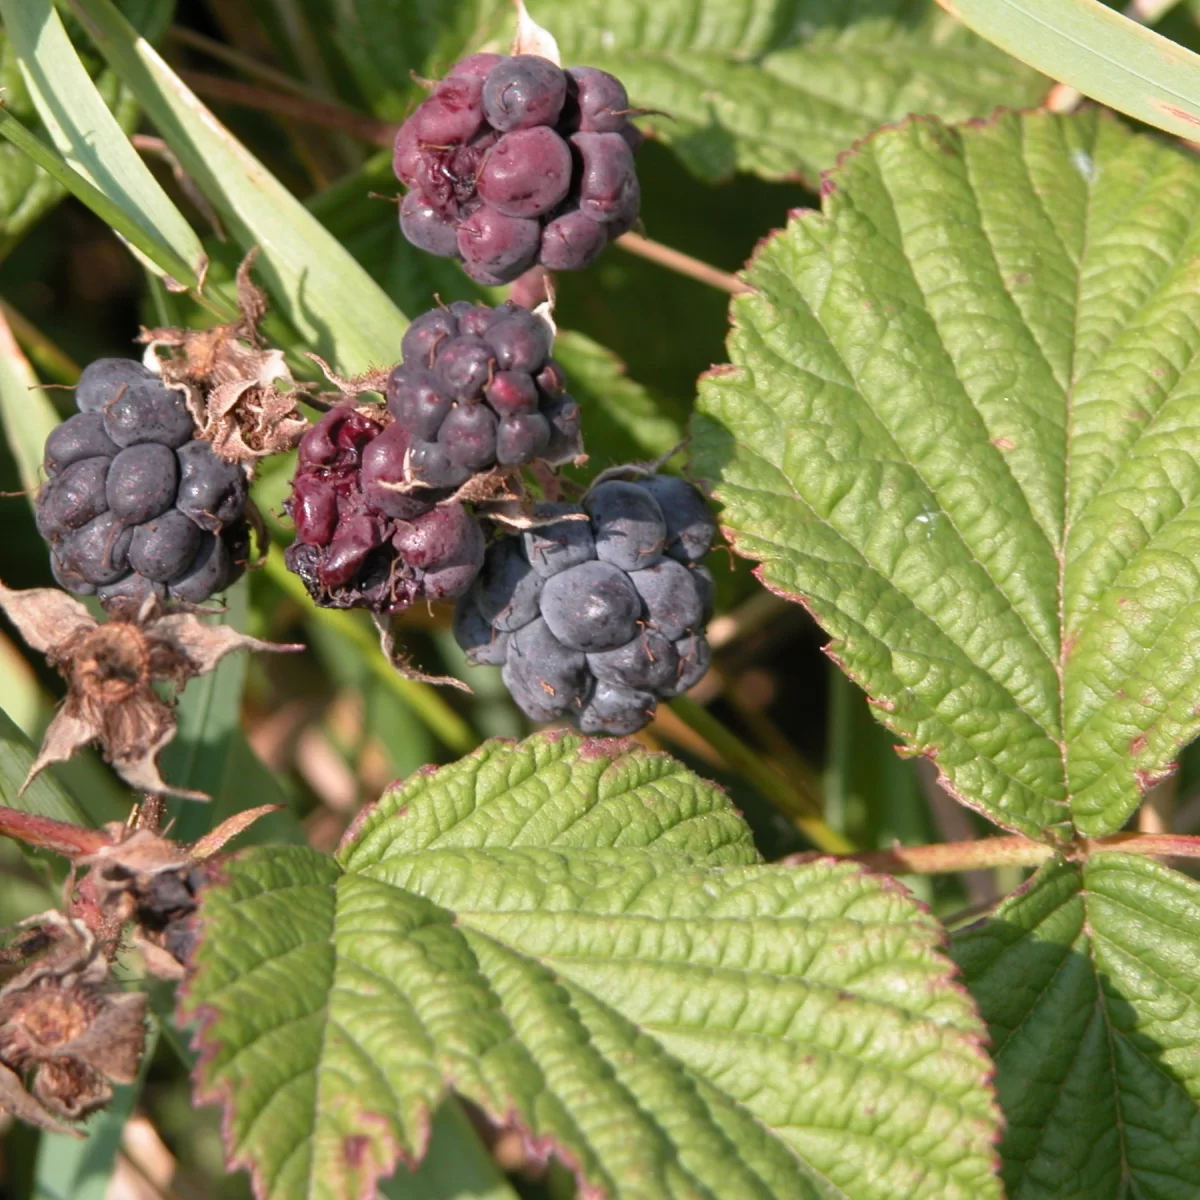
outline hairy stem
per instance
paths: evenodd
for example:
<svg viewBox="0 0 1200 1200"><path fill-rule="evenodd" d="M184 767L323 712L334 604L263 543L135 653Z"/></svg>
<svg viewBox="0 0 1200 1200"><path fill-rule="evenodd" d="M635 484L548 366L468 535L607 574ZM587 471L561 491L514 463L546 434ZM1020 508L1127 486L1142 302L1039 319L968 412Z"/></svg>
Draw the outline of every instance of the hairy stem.
<svg viewBox="0 0 1200 1200"><path fill-rule="evenodd" d="M682 252L634 233L626 233L615 240L613 244L628 252L644 258L666 268L733 295L751 293L753 289L733 274L723 271Z"/></svg>
<svg viewBox="0 0 1200 1200"><path fill-rule="evenodd" d="M846 856L849 860L859 862L871 869L897 874L936 874L1002 866L1032 867L1040 865L1060 852L1070 860L1085 860L1098 853L1117 850L1127 853L1151 856L1200 858L1200 836L1165 834L1119 833L1096 839L1081 839L1060 851L1051 845L1018 836L995 837L980 840L907 847L898 846L888 850L863 852Z"/></svg>

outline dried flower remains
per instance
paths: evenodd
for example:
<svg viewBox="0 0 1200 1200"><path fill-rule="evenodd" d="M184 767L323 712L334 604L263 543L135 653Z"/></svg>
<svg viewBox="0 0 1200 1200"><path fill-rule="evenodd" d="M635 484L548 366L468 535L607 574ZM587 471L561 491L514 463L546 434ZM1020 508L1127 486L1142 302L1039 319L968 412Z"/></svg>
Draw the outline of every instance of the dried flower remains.
<svg viewBox="0 0 1200 1200"><path fill-rule="evenodd" d="M55 588L15 591L0 584L0 605L30 646L42 653L67 681L67 695L47 731L26 783L49 764L70 758L81 746L97 741L108 761L131 787L149 793L171 793L193 799L206 799L205 794L172 787L161 778L156 762L159 752L176 734L176 720L172 706L156 693L155 684L168 683L180 691L191 678L212 671L225 655L236 650L287 651L303 647L268 643L249 637L226 625L208 625L193 613L163 614L152 601L135 612L120 609L100 624L83 604Z"/></svg>

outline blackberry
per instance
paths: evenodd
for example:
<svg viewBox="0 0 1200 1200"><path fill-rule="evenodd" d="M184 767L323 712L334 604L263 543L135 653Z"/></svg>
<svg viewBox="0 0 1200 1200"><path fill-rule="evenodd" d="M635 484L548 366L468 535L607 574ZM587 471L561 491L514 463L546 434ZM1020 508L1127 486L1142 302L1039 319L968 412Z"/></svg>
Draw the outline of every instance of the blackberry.
<svg viewBox="0 0 1200 1200"><path fill-rule="evenodd" d="M342 405L328 412L302 439L292 493L285 505L296 526L296 538L285 554L288 567L300 576L314 600L323 607L365 607L381 614L400 611L419 599L455 599L469 590L484 561L484 536L478 522L463 505L452 500L452 488L413 485L407 469L413 439L399 423L388 423L388 415Z"/></svg>
<svg viewBox="0 0 1200 1200"><path fill-rule="evenodd" d="M404 457L408 482L433 488L458 488L474 475L498 466L523 466L539 458L557 466L582 454L577 404L563 392L562 371L550 356L554 331L546 320L509 301L495 308L461 302L425 313L411 324L402 341L403 362L390 373L386 390L388 406L398 431L389 436L405 440Z"/></svg>
<svg viewBox="0 0 1200 1200"><path fill-rule="evenodd" d="M566 718L584 733L631 734L651 720L659 699L677 695L698 683L712 661L703 626L711 616L712 577L700 563L717 530L701 494L682 480L659 476L633 481L609 480L592 487L582 506L558 505L558 520L515 537L503 536L489 547L475 587L457 603L453 633L471 663L502 666L502 678L519 707L535 722Z"/></svg>
<svg viewBox="0 0 1200 1200"><path fill-rule="evenodd" d="M75 391L77 411L47 437L43 463L47 476L36 501L37 528L51 544L51 571L61 586L79 595L97 595L103 604L137 603L151 596L200 603L233 583L245 570L249 545L246 515L248 479L244 468L221 461L209 442L195 437L195 426L183 395L135 360L112 358L94 361L83 371Z"/></svg>
<svg viewBox="0 0 1200 1200"><path fill-rule="evenodd" d="M560 68L538 55L475 55L458 63L402 125L396 137L393 165L396 174L409 190L401 205L400 224L405 237L417 247L435 255L460 259L468 276L488 286L510 282L537 263L555 271L578 269L591 264L612 238L628 231L637 221L641 193L632 157L642 138L630 120L629 100L623 85L611 75L591 67Z"/></svg>

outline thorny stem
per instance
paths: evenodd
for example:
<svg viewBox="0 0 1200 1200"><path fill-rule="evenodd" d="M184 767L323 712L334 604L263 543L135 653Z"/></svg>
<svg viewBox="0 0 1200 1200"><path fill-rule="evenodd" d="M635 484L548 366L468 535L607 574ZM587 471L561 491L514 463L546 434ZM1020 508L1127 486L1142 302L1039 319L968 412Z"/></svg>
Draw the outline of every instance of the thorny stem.
<svg viewBox="0 0 1200 1200"><path fill-rule="evenodd" d="M819 798L805 786L806 780L786 778L771 768L759 753L745 743L703 707L685 695L671 701L669 707L677 717L707 741L728 764L784 812L811 842L825 854L846 855L853 853L853 844L826 823L820 815Z"/></svg>
<svg viewBox="0 0 1200 1200"><path fill-rule="evenodd" d="M936 874L1002 866L1036 867L1060 853L1070 861L1083 861L1099 853L1114 851L1158 857L1200 858L1200 835L1119 833L1095 839L1081 839L1061 848L1019 836L994 837L980 840L909 847L897 846L889 850L870 851L847 855L848 860L861 863L871 869L896 874Z"/></svg>
<svg viewBox="0 0 1200 1200"><path fill-rule="evenodd" d="M644 258L666 268L733 295L752 293L754 289L732 274L721 270L691 256L635 233L626 233L615 240L614 244L625 251Z"/></svg>
<svg viewBox="0 0 1200 1200"><path fill-rule="evenodd" d="M396 125L361 114L339 105L306 97L299 97L212 75L184 70L179 75L199 96L271 113L313 125L349 134L359 139L380 147L390 147L396 132Z"/></svg>

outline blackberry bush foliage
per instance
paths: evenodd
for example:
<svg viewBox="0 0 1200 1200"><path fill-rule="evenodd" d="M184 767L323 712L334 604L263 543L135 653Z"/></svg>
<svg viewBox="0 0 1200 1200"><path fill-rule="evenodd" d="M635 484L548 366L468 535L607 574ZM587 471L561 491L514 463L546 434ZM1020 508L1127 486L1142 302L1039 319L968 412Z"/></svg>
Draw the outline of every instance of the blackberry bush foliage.
<svg viewBox="0 0 1200 1200"><path fill-rule="evenodd" d="M633 158L642 136L631 122L629 98L618 78L592 67L561 68L539 55L475 54L457 63L400 127L392 163L397 177L409 189L401 202L400 222L405 238L424 252L460 260L468 276L484 285L507 283L538 263L551 270L573 270L588 266L612 239L630 230L637 220L641 195Z"/></svg>
<svg viewBox="0 0 1200 1200"><path fill-rule="evenodd" d="M471 663L501 666L503 680L520 708L534 721L568 718L582 733L627 735L643 727L652 717L659 699L678 695L700 681L712 658L703 628L712 615L713 578L700 562L711 546L716 527L698 490L678 478L654 476L630 481L607 479L590 490L582 507L560 505L558 519L530 530L520 538L504 537L492 544L475 587L456 606L454 634Z"/></svg>
<svg viewBox="0 0 1200 1200"><path fill-rule="evenodd" d="M209 441L199 439L183 391L169 386L137 361L113 358L96 360L83 371L73 396L79 412L58 426L46 441L43 466L48 480L37 494L37 530L51 543L51 568L58 583L78 595L96 595L104 605L126 600L136 605L150 598L199 603L224 590L243 574L249 553L249 529L246 517L248 479L242 466L220 460Z"/></svg>
<svg viewBox="0 0 1200 1200"><path fill-rule="evenodd" d="M6 304L0 307L0 401L13 548L0 572L4 626L52 671L6 670L0 726L0 834L66 860L62 878L0 846L0 1106L52 1139L92 1116L81 1151L14 1138L0 1146L0 1192L99 1196L135 1149L120 1123L218 1103L225 1158L265 1200L561 1193L626 1200L1194 1198L1200 1173L1200 1040L1194 964L1200 956L1196 734L1200 733L1200 168L1193 153L1094 109L1054 116L1044 80L929 3L740 4L738 0L539 0L544 30L521 5L509 55L476 4L342 0L314 34L311 6L296 6L279 59L304 75L322 50L316 133L246 150L106 0L73 0L70 33L49 0L0 0L7 141L110 222L153 274L145 363L101 358L78 381L75 413L62 422L8 327L64 382L69 365ZM1047 2L1032 52L1044 56L1070 7L1072 79L1176 132L1200 112L1195 64L1118 15ZM554 272L584 266L639 217L633 117L665 146L640 161L667 246L621 237L626 257L557 290ZM92 37L165 145L127 139L71 40ZM678 364L720 360L687 287L732 294L726 362L703 372L688 432ZM957 799L1003 835L925 846ZM207 232L203 240L140 156L162 149ZM367 197L391 175L349 138L394 145L402 213ZM1027 45L1014 7L960 0L962 16ZM610 351L553 321L609 332L628 348L629 373ZM671 152L707 181L746 171L726 192L681 183ZM166 1131L183 1164L202 1161L189 1124ZM719 770L731 793L704 781L659 746ZM140 1093L152 1022L161 1027L152 1088ZM420 676L404 660L409 646L454 676ZM462 674L480 685L469 699L429 687ZM707 565L718 524L738 562ZM92 743L111 766L59 765ZM1 211L21 191L0 154ZM737 278L684 252L719 262L754 251ZM214 97L263 98L201 74ZM309 104L306 88L244 127ZM306 650L257 660L247 694L244 651ZM311 359L338 390L306 391ZM263 569L244 573L251 520ZM821 625L834 671L813 671ZM262 162L286 164L301 198Z"/></svg>

